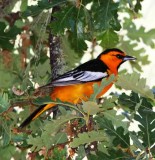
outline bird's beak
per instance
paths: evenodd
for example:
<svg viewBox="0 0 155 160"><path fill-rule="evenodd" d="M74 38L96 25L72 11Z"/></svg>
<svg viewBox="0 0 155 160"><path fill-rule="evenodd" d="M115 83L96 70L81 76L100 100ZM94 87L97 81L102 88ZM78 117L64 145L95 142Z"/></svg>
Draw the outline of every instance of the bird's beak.
<svg viewBox="0 0 155 160"><path fill-rule="evenodd" d="M136 58L131 56L126 55L123 59L123 61L134 60L136 60Z"/></svg>

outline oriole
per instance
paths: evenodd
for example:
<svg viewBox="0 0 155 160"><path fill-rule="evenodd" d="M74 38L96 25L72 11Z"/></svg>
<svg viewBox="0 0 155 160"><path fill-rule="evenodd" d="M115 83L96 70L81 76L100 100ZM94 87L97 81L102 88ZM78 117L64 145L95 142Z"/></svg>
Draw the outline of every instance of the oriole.
<svg viewBox="0 0 155 160"><path fill-rule="evenodd" d="M118 49L114 48L112 49L108 49L103 52L95 59L89 61L83 64L72 70L65 73L65 74L61 75L50 83L45 86L48 87L54 87L50 96L52 100L60 99L63 102L69 102L73 104L77 104L81 102L82 101L87 101L90 96L93 92L93 84L96 83L100 86L101 79L106 78L112 74L117 75L119 66L124 62L128 60L135 60L136 58L127 55L122 51ZM39 116L45 111L57 105L54 104L48 104L44 106L41 106L32 113L20 126L22 128L24 127ZM98 94L97 98L101 97L103 94L109 90L113 83L112 83L107 86Z"/></svg>

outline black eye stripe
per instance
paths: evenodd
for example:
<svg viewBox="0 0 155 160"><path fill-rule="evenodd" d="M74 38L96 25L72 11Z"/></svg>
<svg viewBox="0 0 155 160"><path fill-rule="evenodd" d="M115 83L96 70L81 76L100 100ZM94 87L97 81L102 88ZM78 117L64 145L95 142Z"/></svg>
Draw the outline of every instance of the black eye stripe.
<svg viewBox="0 0 155 160"><path fill-rule="evenodd" d="M118 54L115 56L119 59L123 59L125 57L122 55Z"/></svg>

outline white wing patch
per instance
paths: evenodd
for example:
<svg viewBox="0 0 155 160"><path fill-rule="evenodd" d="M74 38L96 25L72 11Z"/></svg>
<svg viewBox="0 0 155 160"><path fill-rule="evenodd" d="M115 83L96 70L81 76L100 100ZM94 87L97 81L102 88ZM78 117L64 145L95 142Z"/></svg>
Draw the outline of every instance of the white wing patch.
<svg viewBox="0 0 155 160"><path fill-rule="evenodd" d="M88 71L84 71L84 74L81 76L77 77L77 81L78 80L86 82L97 80L107 76L108 75L105 71L105 73L101 72L94 72Z"/></svg>
<svg viewBox="0 0 155 160"><path fill-rule="evenodd" d="M52 85L55 86L64 86L69 85L78 84L82 83L87 82L98 80L104 78L108 76L108 73L106 72L102 73L104 72L100 72L84 71L77 71L79 72L75 71L74 72L72 71L70 72L68 72L68 73L61 76L59 78L52 82Z"/></svg>

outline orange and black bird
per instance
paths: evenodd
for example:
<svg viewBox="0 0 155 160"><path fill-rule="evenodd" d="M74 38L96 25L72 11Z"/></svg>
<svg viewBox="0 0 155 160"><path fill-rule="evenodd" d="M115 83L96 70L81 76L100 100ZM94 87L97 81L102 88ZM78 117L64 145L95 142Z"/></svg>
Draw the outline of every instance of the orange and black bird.
<svg viewBox="0 0 155 160"><path fill-rule="evenodd" d="M108 49L103 52L95 59L89 61L83 64L72 70L67 72L55 79L50 83L44 86L47 87L53 87L52 93L50 95L51 99L54 100L58 99L62 101L63 102L68 102L73 104L77 104L81 102L82 101L87 101L92 93L93 93L93 84L97 83L99 86L103 78L107 78L112 74L117 75L119 66L126 61L131 60L135 60L136 58L125 54L124 52L119 49L114 48L112 49ZM24 127L39 116L44 112L57 105L56 104L51 104L53 103L42 106L41 106L32 113L20 126L20 129ZM112 83L107 86L98 94L96 98L100 98L103 94L109 90L113 83Z"/></svg>

